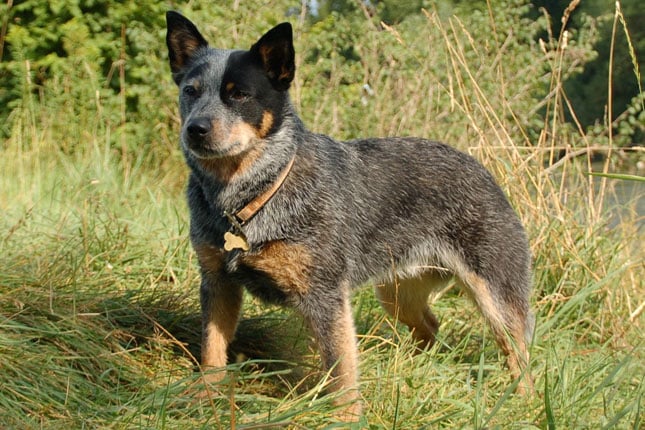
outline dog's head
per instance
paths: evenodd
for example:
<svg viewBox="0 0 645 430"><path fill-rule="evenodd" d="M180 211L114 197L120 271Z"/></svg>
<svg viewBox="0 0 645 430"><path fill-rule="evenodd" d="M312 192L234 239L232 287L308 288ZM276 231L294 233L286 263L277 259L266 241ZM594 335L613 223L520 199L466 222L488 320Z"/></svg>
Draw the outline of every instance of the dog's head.
<svg viewBox="0 0 645 430"><path fill-rule="evenodd" d="M287 91L294 77L295 69L292 29L289 23L279 24L264 35L248 51L214 49L209 47L207 42L193 23L177 12L167 12L167 35L166 39L173 78L179 88L179 98L182 123L181 139L184 150L198 159L207 160L238 156L256 147L280 127L289 102Z"/></svg>

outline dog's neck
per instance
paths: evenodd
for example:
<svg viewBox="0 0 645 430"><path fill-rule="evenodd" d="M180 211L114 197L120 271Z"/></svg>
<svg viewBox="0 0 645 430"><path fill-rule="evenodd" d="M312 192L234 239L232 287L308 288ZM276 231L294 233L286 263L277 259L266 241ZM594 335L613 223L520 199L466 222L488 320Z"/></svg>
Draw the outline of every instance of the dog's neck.
<svg viewBox="0 0 645 430"><path fill-rule="evenodd" d="M242 208L233 214L235 218L242 226L252 219L268 202L280 188L289 174L295 161L295 153L293 156L272 185L272 186L257 196Z"/></svg>
<svg viewBox="0 0 645 430"><path fill-rule="evenodd" d="M255 216L268 202L277 192L285 181L291 170L295 161L295 153L288 163L278 176L273 184L262 193L258 195L238 211L232 214L224 210L224 215L228 220L231 225L231 229L226 232L223 237L224 241L224 250L229 252L236 249L240 249L245 252L250 250L249 242L243 228L243 226Z"/></svg>

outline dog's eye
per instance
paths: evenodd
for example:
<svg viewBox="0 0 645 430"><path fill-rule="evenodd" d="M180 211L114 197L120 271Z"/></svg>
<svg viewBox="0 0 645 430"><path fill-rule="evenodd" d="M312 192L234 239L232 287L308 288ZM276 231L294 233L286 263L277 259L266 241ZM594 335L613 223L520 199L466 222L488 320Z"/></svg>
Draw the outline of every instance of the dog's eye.
<svg viewBox="0 0 645 430"><path fill-rule="evenodd" d="M242 103L248 100L252 96L251 93L240 87L238 83L232 81L228 81L223 85L222 90L222 98L225 102L229 102Z"/></svg>
<svg viewBox="0 0 645 430"><path fill-rule="evenodd" d="M249 98L250 94L244 91L242 91L236 88L234 88L229 92L229 96L232 100L239 101L243 101Z"/></svg>
<svg viewBox="0 0 645 430"><path fill-rule="evenodd" d="M190 85L183 87L183 94L189 97L194 97L197 95L198 91L194 86Z"/></svg>

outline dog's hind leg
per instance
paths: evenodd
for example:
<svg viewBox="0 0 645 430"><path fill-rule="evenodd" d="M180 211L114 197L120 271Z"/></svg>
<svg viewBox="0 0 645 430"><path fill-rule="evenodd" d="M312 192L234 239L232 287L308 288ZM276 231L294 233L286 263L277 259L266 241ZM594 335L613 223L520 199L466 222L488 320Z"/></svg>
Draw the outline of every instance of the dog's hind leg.
<svg viewBox="0 0 645 430"><path fill-rule="evenodd" d="M475 302L490 325L496 341L507 358L507 364L513 379L520 379L517 389L518 393L523 394L533 389L532 380L528 373L523 375L524 369L528 366L529 358L528 346L533 328L533 317L529 309L527 298L521 294L519 290L508 288L503 290L491 288L491 284L487 281L473 272L459 274L460 279L464 283Z"/></svg>
<svg viewBox="0 0 645 430"><path fill-rule="evenodd" d="M338 291L338 295L314 296L314 292L302 298L298 307L308 323L317 342L323 364L324 370L329 371L332 378L328 390L329 392L343 391L340 395L334 399L334 403L340 407L338 417L345 421L357 421L361 414L362 406L359 399L358 382L358 359L355 328L350 303L349 294L346 287L345 291Z"/></svg>
<svg viewBox="0 0 645 430"><path fill-rule="evenodd" d="M396 280L391 283L376 285L375 290L376 296L385 310L392 316L409 327L419 349L428 348L434 344L436 334L440 323L428 307L428 297L432 290L446 283L449 278L443 277L439 272L429 271L420 276Z"/></svg>

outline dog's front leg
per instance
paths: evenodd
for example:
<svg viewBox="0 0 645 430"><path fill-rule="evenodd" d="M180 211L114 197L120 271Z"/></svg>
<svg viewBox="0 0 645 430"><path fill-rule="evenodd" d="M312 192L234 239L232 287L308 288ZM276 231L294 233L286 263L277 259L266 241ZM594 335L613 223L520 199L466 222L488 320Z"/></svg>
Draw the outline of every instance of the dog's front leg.
<svg viewBox="0 0 645 430"><path fill-rule="evenodd" d="M201 270L201 280L200 293L202 320L201 369L206 370L225 367L227 360L227 348L234 336L240 314L243 295L242 287L229 282L224 269L226 254L222 249L205 244L193 243L199 262ZM225 372L208 373L205 377L208 382L216 382L224 378Z"/></svg>
<svg viewBox="0 0 645 430"><path fill-rule="evenodd" d="M227 348L234 336L240 314L243 292L241 287L223 282L217 277L205 272L202 276L200 295L201 300L202 318L201 366L204 371L214 368L223 368L227 361ZM210 373L206 375L206 380L210 382L217 382L224 378L226 373L222 372Z"/></svg>
<svg viewBox="0 0 645 430"><path fill-rule="evenodd" d="M324 293L305 301L305 305L301 309L311 328L318 345L324 368L333 378L329 386L329 391L334 392L342 390L342 394L335 398L335 403L341 407L340 417L347 421L355 421L359 419L361 412L361 404L359 400L358 383L358 366L356 336L352 313L348 294L344 294L340 297L329 297Z"/></svg>

